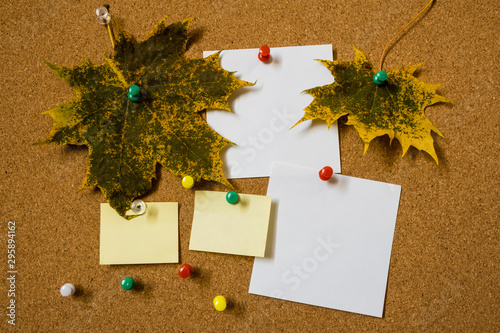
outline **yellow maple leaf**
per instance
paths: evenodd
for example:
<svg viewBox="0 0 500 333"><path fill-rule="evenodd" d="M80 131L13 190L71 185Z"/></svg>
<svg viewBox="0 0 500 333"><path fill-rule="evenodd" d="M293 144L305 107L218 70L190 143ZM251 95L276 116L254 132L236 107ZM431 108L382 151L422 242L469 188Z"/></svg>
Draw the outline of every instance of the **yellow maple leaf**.
<svg viewBox="0 0 500 333"><path fill-rule="evenodd" d="M219 64L219 53L205 59L188 59L185 55L190 19L168 25L166 17L155 27L144 41L138 42L117 24L115 34L114 55L106 58L106 63L94 66L86 60L80 65L68 67L47 64L75 90L76 96L72 100L46 112L53 118L54 124L49 136L36 144L68 144L87 145L89 149L89 165L82 188L99 187L112 207L123 217L129 219L135 217L126 214L135 198L150 190L152 178L156 176L157 162L177 176L189 175L196 181L203 179L216 181L231 187L223 172L220 151L232 142L220 136L206 124L198 112L206 108L230 110L228 98L238 88L252 84L235 78L234 73L222 69ZM139 90L132 95L133 89Z"/></svg>
<svg viewBox="0 0 500 333"><path fill-rule="evenodd" d="M373 78L376 73L363 53L353 46L356 54L355 60L349 62L320 60L331 72L335 79L334 83L310 89L305 91L313 96L314 100L305 110L304 116L298 123L311 119L320 119L326 121L329 126L343 116L348 115L347 124L355 127L364 143L364 153L366 153L370 142L376 137L386 135L390 136L391 142L395 138L401 143L403 157L411 145L429 153L438 164L438 159L433 145L432 130L443 137L441 133L424 114L425 107L440 102L453 102L437 94L436 90L439 85L427 84L412 75L421 64L407 66L387 72L387 81L380 85L374 83Z"/></svg>

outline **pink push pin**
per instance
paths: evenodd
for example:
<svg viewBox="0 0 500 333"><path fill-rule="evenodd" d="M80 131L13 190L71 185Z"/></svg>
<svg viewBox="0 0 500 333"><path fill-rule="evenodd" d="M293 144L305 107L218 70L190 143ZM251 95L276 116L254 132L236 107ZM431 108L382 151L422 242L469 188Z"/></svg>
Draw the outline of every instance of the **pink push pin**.
<svg viewBox="0 0 500 333"><path fill-rule="evenodd" d="M264 45L260 47L258 55L259 60L265 63L269 61L270 59L270 50L269 46L265 45Z"/></svg>
<svg viewBox="0 0 500 333"><path fill-rule="evenodd" d="M183 264L179 269L179 276L184 279L189 277L193 272L193 269L191 265L187 264Z"/></svg>
<svg viewBox="0 0 500 333"><path fill-rule="evenodd" d="M324 168L319 171L319 176L321 180L326 181L327 181L332 177L333 173L333 169L329 166L325 166Z"/></svg>

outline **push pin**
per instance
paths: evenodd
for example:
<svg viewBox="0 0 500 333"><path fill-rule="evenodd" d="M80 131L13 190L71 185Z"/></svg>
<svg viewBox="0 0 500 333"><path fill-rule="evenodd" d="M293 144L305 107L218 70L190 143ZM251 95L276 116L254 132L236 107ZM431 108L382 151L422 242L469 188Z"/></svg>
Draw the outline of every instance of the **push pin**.
<svg viewBox="0 0 500 333"><path fill-rule="evenodd" d="M388 77L386 72L384 71L380 71L374 75L373 78L373 82L378 85L382 85L387 79Z"/></svg>
<svg viewBox="0 0 500 333"><path fill-rule="evenodd" d="M214 298L213 303L214 306L217 311L224 311L226 308L227 304L225 296L219 295Z"/></svg>
<svg viewBox="0 0 500 333"><path fill-rule="evenodd" d="M231 204L236 204L239 199L239 197L238 193L234 191L231 191L227 193L226 198L227 202Z"/></svg>
<svg viewBox="0 0 500 333"><path fill-rule="evenodd" d="M190 176L184 176L182 180L182 186L187 189L189 189L193 187L194 185L194 181L192 177Z"/></svg>
<svg viewBox="0 0 500 333"><path fill-rule="evenodd" d="M130 290L134 288L135 284L135 283L134 279L130 277L125 277L121 282L121 287L125 290Z"/></svg>
<svg viewBox="0 0 500 333"><path fill-rule="evenodd" d="M76 290L74 285L70 283L66 283L60 288L60 292L62 296L66 297L71 296L75 293L75 289Z"/></svg>
<svg viewBox="0 0 500 333"><path fill-rule="evenodd" d="M135 85L131 85L128 90L128 99L134 102L139 102L141 99L140 87L139 86L134 84Z"/></svg>
<svg viewBox="0 0 500 333"><path fill-rule="evenodd" d="M327 166L326 166L320 170L319 173L319 178L324 181L328 181L332 176L333 174L333 170L331 167Z"/></svg>
<svg viewBox="0 0 500 333"><path fill-rule="evenodd" d="M139 215L140 215L144 214L146 210L146 206L145 202L139 199L137 199L133 201L130 208L134 214Z"/></svg>
<svg viewBox="0 0 500 333"><path fill-rule="evenodd" d="M101 6L96 9L96 18L99 24L106 25L110 23L111 18L109 14L108 8L105 6Z"/></svg>
<svg viewBox="0 0 500 333"><path fill-rule="evenodd" d="M265 45L264 45L260 47L259 50L258 56L259 60L265 63L269 62L271 56L270 55L270 50L269 46Z"/></svg>
<svg viewBox="0 0 500 333"><path fill-rule="evenodd" d="M184 279L188 278L193 273L193 269L191 265L187 264L183 264L179 269L179 276Z"/></svg>

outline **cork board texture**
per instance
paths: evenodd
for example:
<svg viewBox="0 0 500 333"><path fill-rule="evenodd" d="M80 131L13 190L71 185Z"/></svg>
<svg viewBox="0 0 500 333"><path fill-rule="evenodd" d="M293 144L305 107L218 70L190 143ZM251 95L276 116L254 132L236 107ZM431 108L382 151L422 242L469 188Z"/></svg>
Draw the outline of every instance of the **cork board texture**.
<svg viewBox="0 0 500 333"><path fill-rule="evenodd" d="M75 146L32 146L47 135L53 123L50 117L39 114L73 98L73 90L44 64L42 59L65 66L80 64L84 56L97 65L104 61L104 52L112 52L107 30L96 22L95 10L101 3L94 1L17 1L1 2L0 99L0 152L1 243L0 331L41 332L347 332L492 332L500 330L498 224L499 220L499 88L498 43L500 8L497 0L437 0L430 11L400 38L386 58L385 69L425 62L416 76L426 83L442 84L437 92L457 102L429 107L425 113L446 138L434 135L439 167L428 154L412 149L401 159L401 145L384 137L375 140L363 157L363 144L353 127L339 123L342 174L401 185L402 192L392 250L384 317L376 318L248 294L253 258L188 250L193 213L194 192L181 188L179 179L160 167L153 189L145 201L179 202L179 237L180 263L189 263L196 269L196 277L184 281L177 276L178 264L99 266L99 205L106 200L98 190L78 191L86 171L88 148ZM204 50L291 46L333 44L334 59L353 60L352 43L376 65L387 42L426 5L427 0L263 1L167 1L110 1L111 12L122 20L127 30L140 40L167 14L173 22L192 16L199 18L191 27L198 33L188 52L188 57L201 57ZM232 180L238 192L265 195L268 178ZM12 220L16 222L15 284L8 280L8 224ZM214 311L212 298L223 293L231 304L225 312ZM8 324L9 288L15 288L15 326ZM77 285L77 295L63 299L58 290L67 281ZM134 276L139 287L125 293L118 284L126 276ZM221 185L206 182L195 185L195 190L227 190Z"/></svg>

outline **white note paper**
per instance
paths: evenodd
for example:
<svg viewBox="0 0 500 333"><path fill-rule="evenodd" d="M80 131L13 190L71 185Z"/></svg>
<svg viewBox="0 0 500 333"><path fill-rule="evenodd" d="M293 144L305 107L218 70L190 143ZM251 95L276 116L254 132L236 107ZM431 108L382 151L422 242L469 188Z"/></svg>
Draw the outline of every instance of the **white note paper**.
<svg viewBox="0 0 500 333"><path fill-rule="evenodd" d="M224 165L224 173L227 178L239 178L266 177L270 175L272 163L276 161L318 168L330 165L336 173L340 173L340 161L337 123L333 124L329 130L325 122L308 120L292 128L304 116L304 110L312 101L314 97L302 91L318 86L333 83L334 79L328 68L314 59L333 60L332 45L307 46L271 48L271 61L265 64L258 59L258 49L227 50L221 52L220 58L221 66L228 71L236 71L235 76L239 79L257 84L239 89L231 100L231 108L234 112L215 110L207 112L207 122L216 132L238 145L229 147L221 154ZM205 51L204 58L216 52Z"/></svg>
<svg viewBox="0 0 500 333"><path fill-rule="evenodd" d="M276 163L273 168L269 184L267 195L272 197L272 208L265 258L255 258L249 293L378 317L382 317L385 297L391 251L401 188L401 186L340 175L335 175L328 181L319 180L318 170Z"/></svg>

